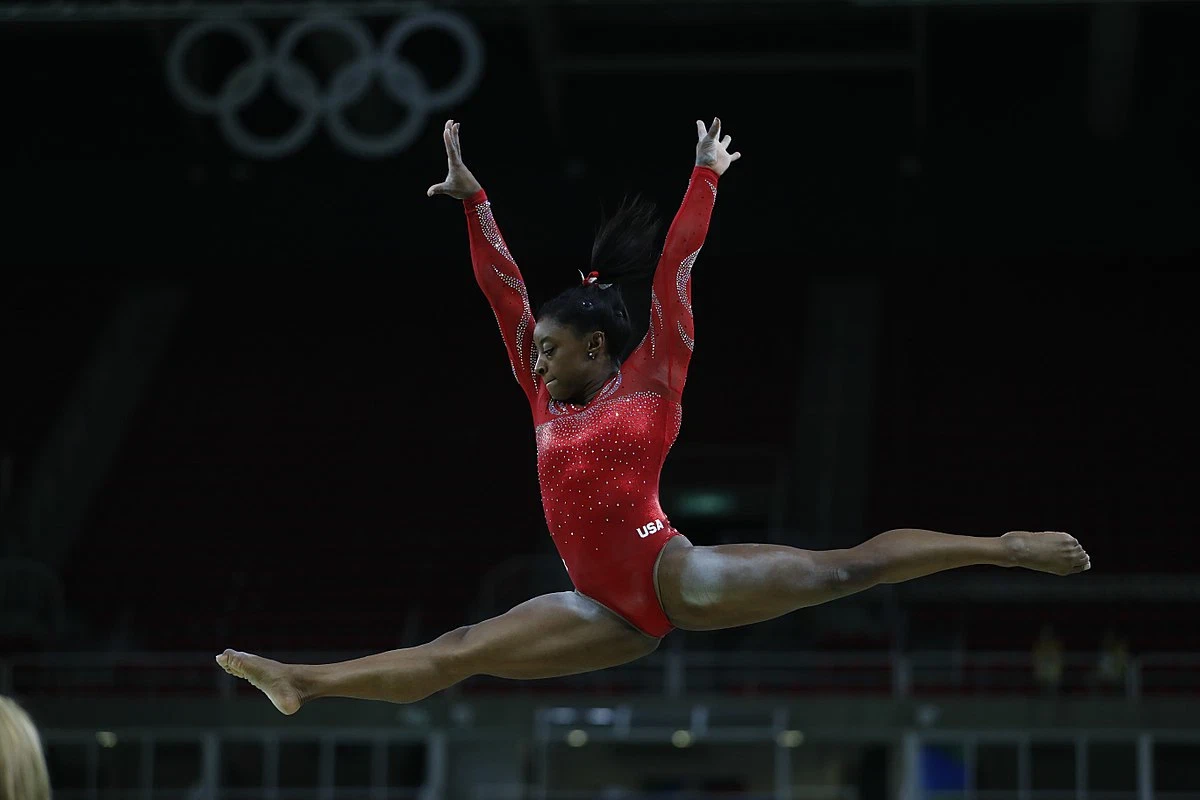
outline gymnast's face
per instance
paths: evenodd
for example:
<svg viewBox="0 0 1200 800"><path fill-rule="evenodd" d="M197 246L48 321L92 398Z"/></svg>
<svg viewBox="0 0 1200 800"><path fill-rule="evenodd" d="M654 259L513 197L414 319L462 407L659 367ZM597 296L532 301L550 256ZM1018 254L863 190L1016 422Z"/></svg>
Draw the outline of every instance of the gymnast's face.
<svg viewBox="0 0 1200 800"><path fill-rule="evenodd" d="M595 380L603 355L603 333L597 332L581 336L571 326L562 324L551 318L538 320L534 329L534 339L538 354L534 370L543 380L551 397L556 400L565 401L582 395L588 383ZM594 354L595 358L589 358L589 352Z"/></svg>

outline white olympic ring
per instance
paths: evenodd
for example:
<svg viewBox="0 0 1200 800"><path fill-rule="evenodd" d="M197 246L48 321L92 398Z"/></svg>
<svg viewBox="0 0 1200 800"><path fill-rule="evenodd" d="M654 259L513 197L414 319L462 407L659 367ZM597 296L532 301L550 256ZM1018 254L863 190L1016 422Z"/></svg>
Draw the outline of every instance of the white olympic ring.
<svg viewBox="0 0 1200 800"><path fill-rule="evenodd" d="M462 17L449 12L423 11L398 21L386 34L378 50L368 29L361 21L338 16L319 16L293 21L281 35L272 54L261 31L243 19L197 19L182 30L169 47L166 60L167 81L183 105L195 113L217 116L225 140L247 156L271 160L295 153L309 141L323 116L328 132L338 145L358 157L375 158L392 155L409 146L425 125L429 113L458 103L476 87L483 69L483 45L474 27ZM215 32L228 32L244 43L249 52L248 60L235 69L216 93L209 95L196 87L185 72L185 60L190 48L202 37ZM462 55L462 67L452 83L432 92L421 74L411 63L397 56L397 51L411 35L429 28L441 30L456 40ZM305 36L317 31L336 33L349 41L356 55L335 71L324 94L311 70L292 58L296 47ZM394 129L379 136L364 135L353 128L345 119L345 110L363 98L376 75L385 94L409 111L405 120ZM292 129L274 138L247 131L238 114L262 92L270 77L279 96L301 112Z"/></svg>

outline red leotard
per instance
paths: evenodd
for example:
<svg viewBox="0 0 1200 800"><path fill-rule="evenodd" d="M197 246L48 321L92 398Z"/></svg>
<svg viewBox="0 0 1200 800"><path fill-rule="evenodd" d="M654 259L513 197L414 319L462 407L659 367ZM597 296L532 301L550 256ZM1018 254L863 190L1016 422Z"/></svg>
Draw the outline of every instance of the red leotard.
<svg viewBox="0 0 1200 800"><path fill-rule="evenodd" d="M704 240L717 191L718 175L709 168L697 167L693 171L684 200L669 230L654 274L649 328L643 340L593 399L583 406L553 400L534 371L537 353L533 337L534 322L523 279L496 225L486 195L482 190L464 201L475 277L496 314L515 376L531 404L536 434L538 471L546 522L569 575L578 591L599 602L651 636L661 637L673 629L657 598L653 576L658 554L675 532L660 505L658 494L660 472L681 425L681 396L693 347L690 275Z"/></svg>

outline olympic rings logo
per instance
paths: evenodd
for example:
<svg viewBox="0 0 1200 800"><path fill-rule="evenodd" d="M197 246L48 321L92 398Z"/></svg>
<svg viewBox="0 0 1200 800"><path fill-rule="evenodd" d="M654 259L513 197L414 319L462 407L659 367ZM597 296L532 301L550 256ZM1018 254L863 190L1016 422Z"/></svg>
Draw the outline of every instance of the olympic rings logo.
<svg viewBox="0 0 1200 800"><path fill-rule="evenodd" d="M226 141L244 155L261 159L277 159L298 151L312 138L322 117L329 134L341 148L364 159L393 155L410 145L425 126L429 113L458 103L477 86L483 67L483 44L473 26L462 17L449 12L422 11L399 21L390 28L377 50L369 29L360 21L331 15L295 20L281 34L272 53L260 30L243 19L195 19L173 40L166 57L166 75L171 88L184 106L195 113L216 116ZM186 55L199 39L217 32L231 33L247 47L250 57L233 71L214 95L198 89L185 72ZM426 29L438 29L454 38L462 55L461 69L451 84L432 92L418 69L396 53L413 34ZM351 44L355 56L335 71L323 93L312 70L294 59L295 48L304 37L316 32L336 33ZM385 94L408 111L407 116L395 129L380 135L366 135L352 128L344 112L364 97L376 76ZM270 77L279 96L301 113L293 128L278 136L262 136L246 129L238 114L262 93Z"/></svg>

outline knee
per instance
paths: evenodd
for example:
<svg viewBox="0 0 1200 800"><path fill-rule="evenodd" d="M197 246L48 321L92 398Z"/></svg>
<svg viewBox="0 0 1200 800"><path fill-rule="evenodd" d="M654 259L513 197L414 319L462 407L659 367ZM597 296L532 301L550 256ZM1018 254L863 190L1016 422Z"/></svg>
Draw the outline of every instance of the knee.
<svg viewBox="0 0 1200 800"><path fill-rule="evenodd" d="M861 591L875 585L881 572L868 553L859 552L856 547L844 550L814 551L797 550L785 557L780 558L768 574L770 584L777 587L785 595L800 599L803 607Z"/></svg>
<svg viewBox="0 0 1200 800"><path fill-rule="evenodd" d="M883 565L868 549L860 545L841 552L842 556L833 563L828 570L827 579L833 588L849 593L861 591L875 586L881 582L883 575Z"/></svg>
<svg viewBox="0 0 1200 800"><path fill-rule="evenodd" d="M456 682L477 674L469 645L468 636L473 626L467 625L447 632L431 642L431 651L432 665L438 674L453 678Z"/></svg>

